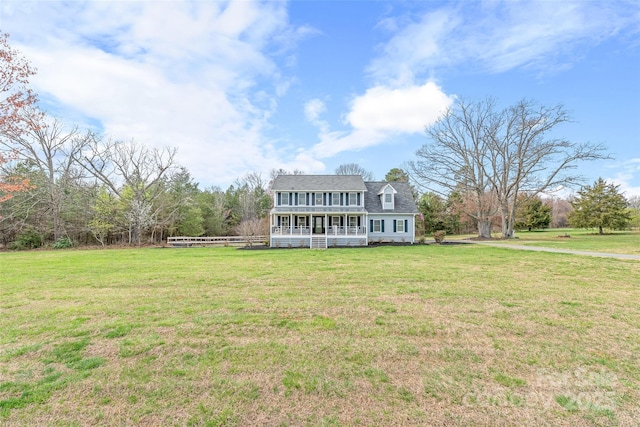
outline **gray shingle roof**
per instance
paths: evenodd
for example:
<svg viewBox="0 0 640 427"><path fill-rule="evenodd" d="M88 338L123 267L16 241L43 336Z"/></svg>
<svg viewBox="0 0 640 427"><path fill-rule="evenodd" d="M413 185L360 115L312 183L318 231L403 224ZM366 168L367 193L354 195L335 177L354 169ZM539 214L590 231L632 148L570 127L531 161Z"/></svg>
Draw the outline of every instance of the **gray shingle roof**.
<svg viewBox="0 0 640 427"><path fill-rule="evenodd" d="M272 186L272 190L277 191L321 191L325 192L340 191L367 191L364 181L360 175L279 175L274 180Z"/></svg>
<svg viewBox="0 0 640 427"><path fill-rule="evenodd" d="M387 182L382 181L378 182L365 182L368 191L365 194L365 208L370 213L418 213L418 212L412 193L410 185L405 182ZM378 194L383 187L389 183L397 192L394 197L394 205L395 209L392 211L382 209L382 204Z"/></svg>

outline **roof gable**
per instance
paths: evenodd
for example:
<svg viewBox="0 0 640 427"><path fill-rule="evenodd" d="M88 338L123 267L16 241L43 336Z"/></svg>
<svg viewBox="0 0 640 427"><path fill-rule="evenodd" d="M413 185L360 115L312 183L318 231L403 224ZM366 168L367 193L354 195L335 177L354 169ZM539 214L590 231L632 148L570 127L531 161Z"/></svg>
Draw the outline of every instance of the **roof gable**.
<svg viewBox="0 0 640 427"><path fill-rule="evenodd" d="M365 195L365 209L370 213L403 213L414 214L418 213L417 207L414 200L410 185L405 182L365 182L368 191ZM380 199L379 195L384 193L384 189L389 186L396 191L394 198L394 208L392 211L388 210L384 210Z"/></svg>
<svg viewBox="0 0 640 427"><path fill-rule="evenodd" d="M387 183L387 185L382 186L377 195L380 195L384 193L389 189L391 189L393 194L397 194L397 190L389 183Z"/></svg>

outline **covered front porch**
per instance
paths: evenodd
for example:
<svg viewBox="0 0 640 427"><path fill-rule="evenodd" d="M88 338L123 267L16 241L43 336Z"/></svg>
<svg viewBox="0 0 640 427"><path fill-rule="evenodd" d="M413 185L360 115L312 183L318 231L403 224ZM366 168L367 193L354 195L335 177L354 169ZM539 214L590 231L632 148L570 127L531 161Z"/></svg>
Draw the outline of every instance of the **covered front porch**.
<svg viewBox="0 0 640 427"><path fill-rule="evenodd" d="M333 212L320 214L316 213L303 214L297 213L281 214L272 214L270 218L270 246L275 247L309 247L350 246L366 246L368 242L367 238L366 215L362 214L345 213L339 214Z"/></svg>

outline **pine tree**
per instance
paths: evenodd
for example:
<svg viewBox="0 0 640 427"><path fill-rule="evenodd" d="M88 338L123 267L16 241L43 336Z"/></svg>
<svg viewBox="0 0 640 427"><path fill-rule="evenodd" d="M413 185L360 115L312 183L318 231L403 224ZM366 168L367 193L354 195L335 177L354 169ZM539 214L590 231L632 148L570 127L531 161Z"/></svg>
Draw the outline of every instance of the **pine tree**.
<svg viewBox="0 0 640 427"><path fill-rule="evenodd" d="M529 198L525 195L520 198L521 202L516 210L516 216L515 229L526 229L530 231L533 229L543 229L550 226L552 209L542 201L540 197L533 197Z"/></svg>
<svg viewBox="0 0 640 427"><path fill-rule="evenodd" d="M631 218L627 205L627 201L619 191L619 186L608 183L600 178L591 186L586 186L582 190L578 191L578 195L572 203L574 210L569 216L569 222L573 227L584 228L589 228L598 227L599 234L603 234L603 228L610 228L616 230L627 228L630 224Z"/></svg>

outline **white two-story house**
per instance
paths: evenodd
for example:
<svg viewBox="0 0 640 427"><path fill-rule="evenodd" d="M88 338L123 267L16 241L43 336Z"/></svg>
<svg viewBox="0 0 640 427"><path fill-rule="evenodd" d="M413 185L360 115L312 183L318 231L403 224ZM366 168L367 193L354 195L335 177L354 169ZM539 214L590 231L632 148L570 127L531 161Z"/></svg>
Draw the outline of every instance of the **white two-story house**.
<svg viewBox="0 0 640 427"><path fill-rule="evenodd" d="M418 213L409 183L399 182L365 182L360 175L280 175L274 179L272 186L274 205L270 213L270 247L300 247L323 248L337 246L365 246L372 242L402 242L413 243L415 234L415 218Z"/></svg>

